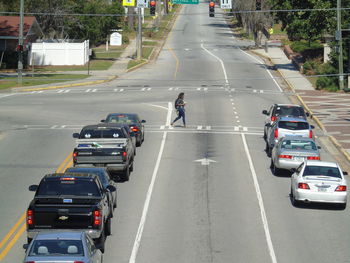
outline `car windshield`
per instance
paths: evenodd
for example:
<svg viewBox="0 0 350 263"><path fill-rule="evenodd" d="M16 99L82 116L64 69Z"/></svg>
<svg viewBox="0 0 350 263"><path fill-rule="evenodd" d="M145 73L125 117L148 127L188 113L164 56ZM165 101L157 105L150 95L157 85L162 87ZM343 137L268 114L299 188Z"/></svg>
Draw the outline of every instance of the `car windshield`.
<svg viewBox="0 0 350 263"><path fill-rule="evenodd" d="M84 139L107 138L123 138L125 137L123 133L120 129L86 129L81 132L79 138Z"/></svg>
<svg viewBox="0 0 350 263"><path fill-rule="evenodd" d="M135 115L122 114L118 115L112 115L108 116L106 122L109 123L125 123L129 124L138 122L137 116Z"/></svg>
<svg viewBox="0 0 350 263"><path fill-rule="evenodd" d="M291 130L304 130L309 129L309 124L307 122L289 121L279 121L278 126L280 128Z"/></svg>
<svg viewBox="0 0 350 263"><path fill-rule="evenodd" d="M301 117L305 118L305 113L303 108L299 107L291 106L280 106L276 108L275 116L286 116Z"/></svg>
<svg viewBox="0 0 350 263"><path fill-rule="evenodd" d="M281 149L301 150L313 150L313 151L317 150L317 147L315 143L311 141L300 140L296 140L292 139L294 140L284 140L281 145Z"/></svg>
<svg viewBox="0 0 350 263"><path fill-rule="evenodd" d="M74 168L69 168L64 172L73 173L79 173L94 174L98 175L99 178L103 186L106 187L108 185L109 185L108 179L106 177L103 171L97 169L81 168L76 168L72 167Z"/></svg>
<svg viewBox="0 0 350 263"><path fill-rule="evenodd" d="M84 252L83 245L81 240L65 240L58 239L54 240L34 240L29 253L29 256L36 256L34 257L42 256L46 257L51 256L84 256Z"/></svg>
<svg viewBox="0 0 350 263"><path fill-rule="evenodd" d="M336 167L317 166L313 166L310 165L306 166L303 174L304 178L306 176L316 176L314 175L321 176L326 176L330 177L341 178L341 175L338 168Z"/></svg>
<svg viewBox="0 0 350 263"><path fill-rule="evenodd" d="M46 180L42 182L39 186L37 194L40 195L64 195L85 196L102 196L96 184L93 180L71 180L71 178L60 178L56 180Z"/></svg>

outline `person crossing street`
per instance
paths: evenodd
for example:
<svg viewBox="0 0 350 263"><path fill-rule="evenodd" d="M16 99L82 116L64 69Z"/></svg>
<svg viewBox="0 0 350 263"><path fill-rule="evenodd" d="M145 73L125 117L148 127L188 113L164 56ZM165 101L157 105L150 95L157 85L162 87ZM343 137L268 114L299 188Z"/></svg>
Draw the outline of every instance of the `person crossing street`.
<svg viewBox="0 0 350 263"><path fill-rule="evenodd" d="M185 112L185 108L186 102L184 100L184 94L182 91L178 96L178 97L175 101L175 109L177 110L178 114L178 115L171 124L171 126L173 126L175 122L181 118L182 118L183 123L183 127L186 127Z"/></svg>

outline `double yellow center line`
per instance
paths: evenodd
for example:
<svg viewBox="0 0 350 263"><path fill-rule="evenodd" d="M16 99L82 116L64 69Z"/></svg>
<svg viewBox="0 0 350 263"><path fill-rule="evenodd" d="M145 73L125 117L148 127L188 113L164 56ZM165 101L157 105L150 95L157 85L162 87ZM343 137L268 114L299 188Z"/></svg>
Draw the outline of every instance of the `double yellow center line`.
<svg viewBox="0 0 350 263"><path fill-rule="evenodd" d="M0 242L0 261L2 261L6 256L14 245L22 235L26 229L26 212L24 212L19 219L6 235ZM61 173L65 171L66 169L67 168L72 166L72 153L70 153L62 163L61 163L56 171L57 173Z"/></svg>

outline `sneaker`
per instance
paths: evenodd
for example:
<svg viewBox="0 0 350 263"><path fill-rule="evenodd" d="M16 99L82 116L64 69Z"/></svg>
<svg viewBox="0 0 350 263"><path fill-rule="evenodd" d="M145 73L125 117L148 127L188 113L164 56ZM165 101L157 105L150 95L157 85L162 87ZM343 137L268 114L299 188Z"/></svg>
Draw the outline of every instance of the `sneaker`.
<svg viewBox="0 0 350 263"><path fill-rule="evenodd" d="M174 123L173 122L169 125L173 126Z"/></svg>

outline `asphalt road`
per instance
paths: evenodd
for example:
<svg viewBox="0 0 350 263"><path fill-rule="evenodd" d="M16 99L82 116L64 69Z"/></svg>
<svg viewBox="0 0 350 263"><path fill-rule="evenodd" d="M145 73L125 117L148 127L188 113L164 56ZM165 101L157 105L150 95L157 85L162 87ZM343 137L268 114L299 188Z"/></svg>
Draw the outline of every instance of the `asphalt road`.
<svg viewBox="0 0 350 263"><path fill-rule="evenodd" d="M290 179L288 175L277 177L270 172L270 160L264 151L263 128L264 117L260 112L276 102L289 102L288 96L271 78L270 74L260 61L240 49L250 43L235 39L216 7L217 16L209 19L207 2L197 6L184 6L156 63L150 64L111 83L96 86L16 94L0 94L0 194L1 204L0 223L0 262L22 262L24 251L21 246L25 241L21 218L33 194L27 190L28 186L39 182L43 175L69 165L65 160L74 146L72 132L78 132L83 125L94 124L111 112L136 112L147 121L145 142L137 151L134 170L129 182L118 184L118 207L113 218L112 235L107 240L104 262L163 262L245 262L349 262L350 254L348 247L350 236L349 209L341 210L328 206L307 206L294 209L289 200ZM187 128L182 128L179 120L174 128L168 126L174 117L173 102L180 91L185 91ZM324 160L333 160L332 156L323 149L322 156ZM200 160L207 158L212 160L209 165L202 165Z"/></svg>

